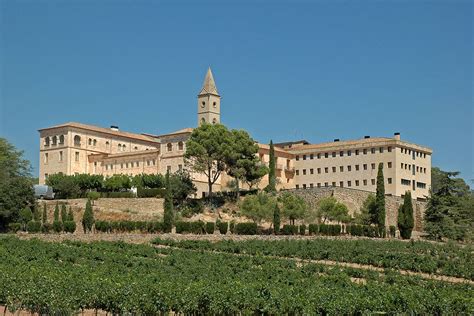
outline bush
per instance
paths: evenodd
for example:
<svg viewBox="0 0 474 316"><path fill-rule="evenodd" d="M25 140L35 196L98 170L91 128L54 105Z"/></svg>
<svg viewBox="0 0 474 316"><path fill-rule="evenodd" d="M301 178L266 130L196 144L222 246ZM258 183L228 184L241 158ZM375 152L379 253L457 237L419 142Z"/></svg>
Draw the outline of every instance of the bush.
<svg viewBox="0 0 474 316"><path fill-rule="evenodd" d="M205 226L205 230L207 234L214 234L215 227L215 223L213 222L207 222Z"/></svg>
<svg viewBox="0 0 474 316"><path fill-rule="evenodd" d="M389 233L390 237L395 238L396 234L396 227L392 225L393 226L389 226Z"/></svg>
<svg viewBox="0 0 474 316"><path fill-rule="evenodd" d="M286 224L288 225L283 225L282 230L281 228L281 233L284 235L296 235L298 232L298 226L296 225L290 225Z"/></svg>
<svg viewBox="0 0 474 316"><path fill-rule="evenodd" d="M42 225L41 230L43 233L49 233L52 229L52 225L50 223L46 222L45 221Z"/></svg>
<svg viewBox="0 0 474 316"><path fill-rule="evenodd" d="M305 235L306 233L306 226L307 225L303 224L301 226L300 224L299 230L299 234L301 235Z"/></svg>
<svg viewBox="0 0 474 316"><path fill-rule="evenodd" d="M36 221L32 220L27 223L27 231L30 233L37 233L41 231L41 223L40 221Z"/></svg>
<svg viewBox="0 0 474 316"><path fill-rule="evenodd" d="M63 223L64 227L64 231L68 233L74 233L76 229L76 223L73 221L67 221Z"/></svg>
<svg viewBox="0 0 474 316"><path fill-rule="evenodd" d="M63 228L63 226L61 222L59 221L54 221L53 224L53 230L57 233L58 233L62 232Z"/></svg>
<svg viewBox="0 0 474 316"><path fill-rule="evenodd" d="M21 228L22 224L20 223L9 223L8 226L10 232L14 233L18 232Z"/></svg>
<svg viewBox="0 0 474 316"><path fill-rule="evenodd" d="M235 226L235 230L236 234L241 235L255 235L257 232L257 225L256 223L248 222L244 222L242 223L237 223Z"/></svg>
<svg viewBox="0 0 474 316"><path fill-rule="evenodd" d="M137 197L142 198L149 198L153 197L160 198L164 198L166 193L166 189L164 188L138 188L137 191Z"/></svg>
<svg viewBox="0 0 474 316"><path fill-rule="evenodd" d="M101 195L102 198L134 198L136 197L134 193L132 192L125 191L123 192L102 192Z"/></svg>
<svg viewBox="0 0 474 316"><path fill-rule="evenodd" d="M309 235L314 235L318 234L319 231L318 226L317 224L309 224Z"/></svg>
<svg viewBox="0 0 474 316"><path fill-rule="evenodd" d="M228 229L228 222L218 222L217 227L218 225L219 232L224 235L227 233Z"/></svg>

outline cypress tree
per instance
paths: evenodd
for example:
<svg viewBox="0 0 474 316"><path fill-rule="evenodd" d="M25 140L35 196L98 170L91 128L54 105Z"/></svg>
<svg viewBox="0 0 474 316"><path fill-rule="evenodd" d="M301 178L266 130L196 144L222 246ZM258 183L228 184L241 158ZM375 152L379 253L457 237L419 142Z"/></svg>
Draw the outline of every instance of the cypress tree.
<svg viewBox="0 0 474 316"><path fill-rule="evenodd" d="M92 208L91 201L88 199L86 203L85 211L83 215L82 222L84 233L91 232L94 222L93 210Z"/></svg>
<svg viewBox="0 0 474 316"><path fill-rule="evenodd" d="M170 233L172 229L173 223L173 201L171 189L169 176L169 172L167 172L165 180L166 184L166 191L164 203L164 211L163 226L164 232Z"/></svg>
<svg viewBox="0 0 474 316"><path fill-rule="evenodd" d="M384 227L385 223L385 195L384 182L383 167L383 163L380 163L378 167L377 181L376 192L376 212L374 220L374 224L376 224L380 228Z"/></svg>
<svg viewBox="0 0 474 316"><path fill-rule="evenodd" d="M46 203L43 203L43 210L42 221L44 223L42 224L47 223L47 208Z"/></svg>
<svg viewBox="0 0 474 316"><path fill-rule="evenodd" d="M275 167L276 169L275 162L275 157L274 146L272 141L271 139L269 146L270 147L269 152L269 183L266 191L272 193L276 192L276 182Z"/></svg>
<svg viewBox="0 0 474 316"><path fill-rule="evenodd" d="M61 220L63 223L67 221L68 220L67 217L67 212L66 205L63 203L61 206Z"/></svg>
<svg viewBox="0 0 474 316"><path fill-rule="evenodd" d="M273 219L274 233L277 234L279 233L280 229L281 220L280 219L280 209L277 203L275 203L274 211L273 215Z"/></svg>
<svg viewBox="0 0 474 316"><path fill-rule="evenodd" d="M412 203L411 192L407 191L404 197L404 203L400 206L398 216L398 227L400 232L400 236L404 239L410 239L414 226L413 207Z"/></svg>

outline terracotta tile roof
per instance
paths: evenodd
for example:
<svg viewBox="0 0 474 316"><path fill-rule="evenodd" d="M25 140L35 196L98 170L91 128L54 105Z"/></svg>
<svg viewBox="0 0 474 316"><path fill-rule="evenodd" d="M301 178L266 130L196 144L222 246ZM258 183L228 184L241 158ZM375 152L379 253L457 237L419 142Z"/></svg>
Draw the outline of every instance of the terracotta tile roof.
<svg viewBox="0 0 474 316"><path fill-rule="evenodd" d="M121 131L115 131L111 129L90 125L74 122L66 123L50 127L39 129L38 131L48 130L58 128L67 127L71 127L101 133L105 133L111 135L119 136L121 137L134 139L149 142L158 143L160 142L150 136L139 134Z"/></svg>

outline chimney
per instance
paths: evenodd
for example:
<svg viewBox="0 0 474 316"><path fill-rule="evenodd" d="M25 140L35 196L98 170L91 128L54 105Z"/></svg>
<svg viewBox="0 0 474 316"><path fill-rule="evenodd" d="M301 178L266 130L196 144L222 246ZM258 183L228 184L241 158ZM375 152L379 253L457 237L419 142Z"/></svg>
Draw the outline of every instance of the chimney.
<svg viewBox="0 0 474 316"><path fill-rule="evenodd" d="M371 136L368 135L364 136L364 139L369 139L370 137Z"/></svg>
<svg viewBox="0 0 474 316"><path fill-rule="evenodd" d="M114 125L111 125L110 128L112 131L119 131L119 127Z"/></svg>
<svg viewBox="0 0 474 316"><path fill-rule="evenodd" d="M341 140L339 139L334 139L334 142L339 142Z"/></svg>
<svg viewBox="0 0 474 316"><path fill-rule="evenodd" d="M394 139L399 140L400 140L400 132L395 132L394 135Z"/></svg>

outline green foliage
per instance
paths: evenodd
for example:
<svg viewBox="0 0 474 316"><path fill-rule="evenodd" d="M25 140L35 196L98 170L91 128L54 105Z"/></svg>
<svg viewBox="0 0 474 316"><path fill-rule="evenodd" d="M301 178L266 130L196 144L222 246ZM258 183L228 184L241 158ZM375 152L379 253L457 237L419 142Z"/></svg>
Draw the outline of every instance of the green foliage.
<svg viewBox="0 0 474 316"><path fill-rule="evenodd" d="M359 213L355 215L355 223L361 225L366 225L375 224L376 222L377 205L375 196L373 194L369 194L369 195L364 202L360 209Z"/></svg>
<svg viewBox="0 0 474 316"><path fill-rule="evenodd" d="M41 228L42 226L40 221L32 220L27 223L27 225L26 230L30 233L37 233L41 231Z"/></svg>
<svg viewBox="0 0 474 316"><path fill-rule="evenodd" d="M269 182L268 186L264 189L268 192L276 192L276 175L275 171L276 167L276 162L275 157L274 146L272 140L270 141L269 150L269 177L268 175Z"/></svg>
<svg viewBox="0 0 474 316"><path fill-rule="evenodd" d="M166 193L164 203L164 221L163 219L164 228L165 232L166 232L170 233L172 229L174 219L173 208L173 200L171 188L170 183L170 177L169 173L167 173L165 178L166 188Z"/></svg>
<svg viewBox="0 0 474 316"><path fill-rule="evenodd" d="M20 223L10 223L9 222L8 227L9 232L15 233L21 230L22 224Z"/></svg>
<svg viewBox="0 0 474 316"><path fill-rule="evenodd" d="M300 197L292 193L288 192L285 192L279 196L278 200L281 204L282 208L282 213L285 218L289 219L291 224L294 224L295 220L303 219L306 216L307 206L304 200Z"/></svg>
<svg viewBox="0 0 474 316"><path fill-rule="evenodd" d="M10 222L15 222L19 220L19 212L27 206L34 204L34 196L33 185L30 172L31 169L29 161L23 159L23 152L18 150L4 138L0 137L0 232L6 229Z"/></svg>
<svg viewBox="0 0 474 316"><path fill-rule="evenodd" d="M218 222L217 225L220 233L224 235L227 234L228 228L228 222Z"/></svg>
<svg viewBox="0 0 474 316"><path fill-rule="evenodd" d="M62 203L61 206L61 222L65 223L68 219L67 218L67 211L66 204Z"/></svg>
<svg viewBox="0 0 474 316"><path fill-rule="evenodd" d="M321 199L318 204L318 214L319 220L324 223L327 221L333 221L347 223L350 219L348 212L348 210L346 205L337 201L334 197L331 196Z"/></svg>
<svg viewBox="0 0 474 316"><path fill-rule="evenodd" d="M298 234L298 226L296 225L284 224L281 230L281 233L284 235L294 235Z"/></svg>
<svg viewBox="0 0 474 316"><path fill-rule="evenodd" d="M94 217L92 205L90 200L87 200L85 208L85 211L83 215L82 222L83 229L84 233L91 232L94 224Z"/></svg>
<svg viewBox="0 0 474 316"><path fill-rule="evenodd" d="M215 223L213 222L206 222L205 226L205 230L207 234L214 234L215 227Z"/></svg>
<svg viewBox="0 0 474 316"><path fill-rule="evenodd" d="M256 195L249 195L245 197L240 206L240 214L247 217L253 221L258 224L263 220L267 221L271 221L273 217L273 212L276 206L276 198L264 192L261 192Z"/></svg>
<svg viewBox="0 0 474 316"><path fill-rule="evenodd" d="M273 225L274 233L277 234L280 232L281 219L280 216L280 209L278 204L276 202L273 208Z"/></svg>
<svg viewBox="0 0 474 316"><path fill-rule="evenodd" d="M384 182L383 167L383 163L380 163L378 167L377 179L376 194L376 199L375 203L376 205L376 213L373 218L376 225L382 228L385 224L385 193Z"/></svg>
<svg viewBox="0 0 474 316"><path fill-rule="evenodd" d="M399 207L398 212L397 222L400 233L400 236L404 239L410 239L412 231L414 226L413 207L412 203L411 192L407 191L405 194L403 204Z"/></svg>
<svg viewBox="0 0 474 316"><path fill-rule="evenodd" d="M235 233L239 235L256 235L257 233L257 225L256 223L248 222L243 222L235 224Z"/></svg>

